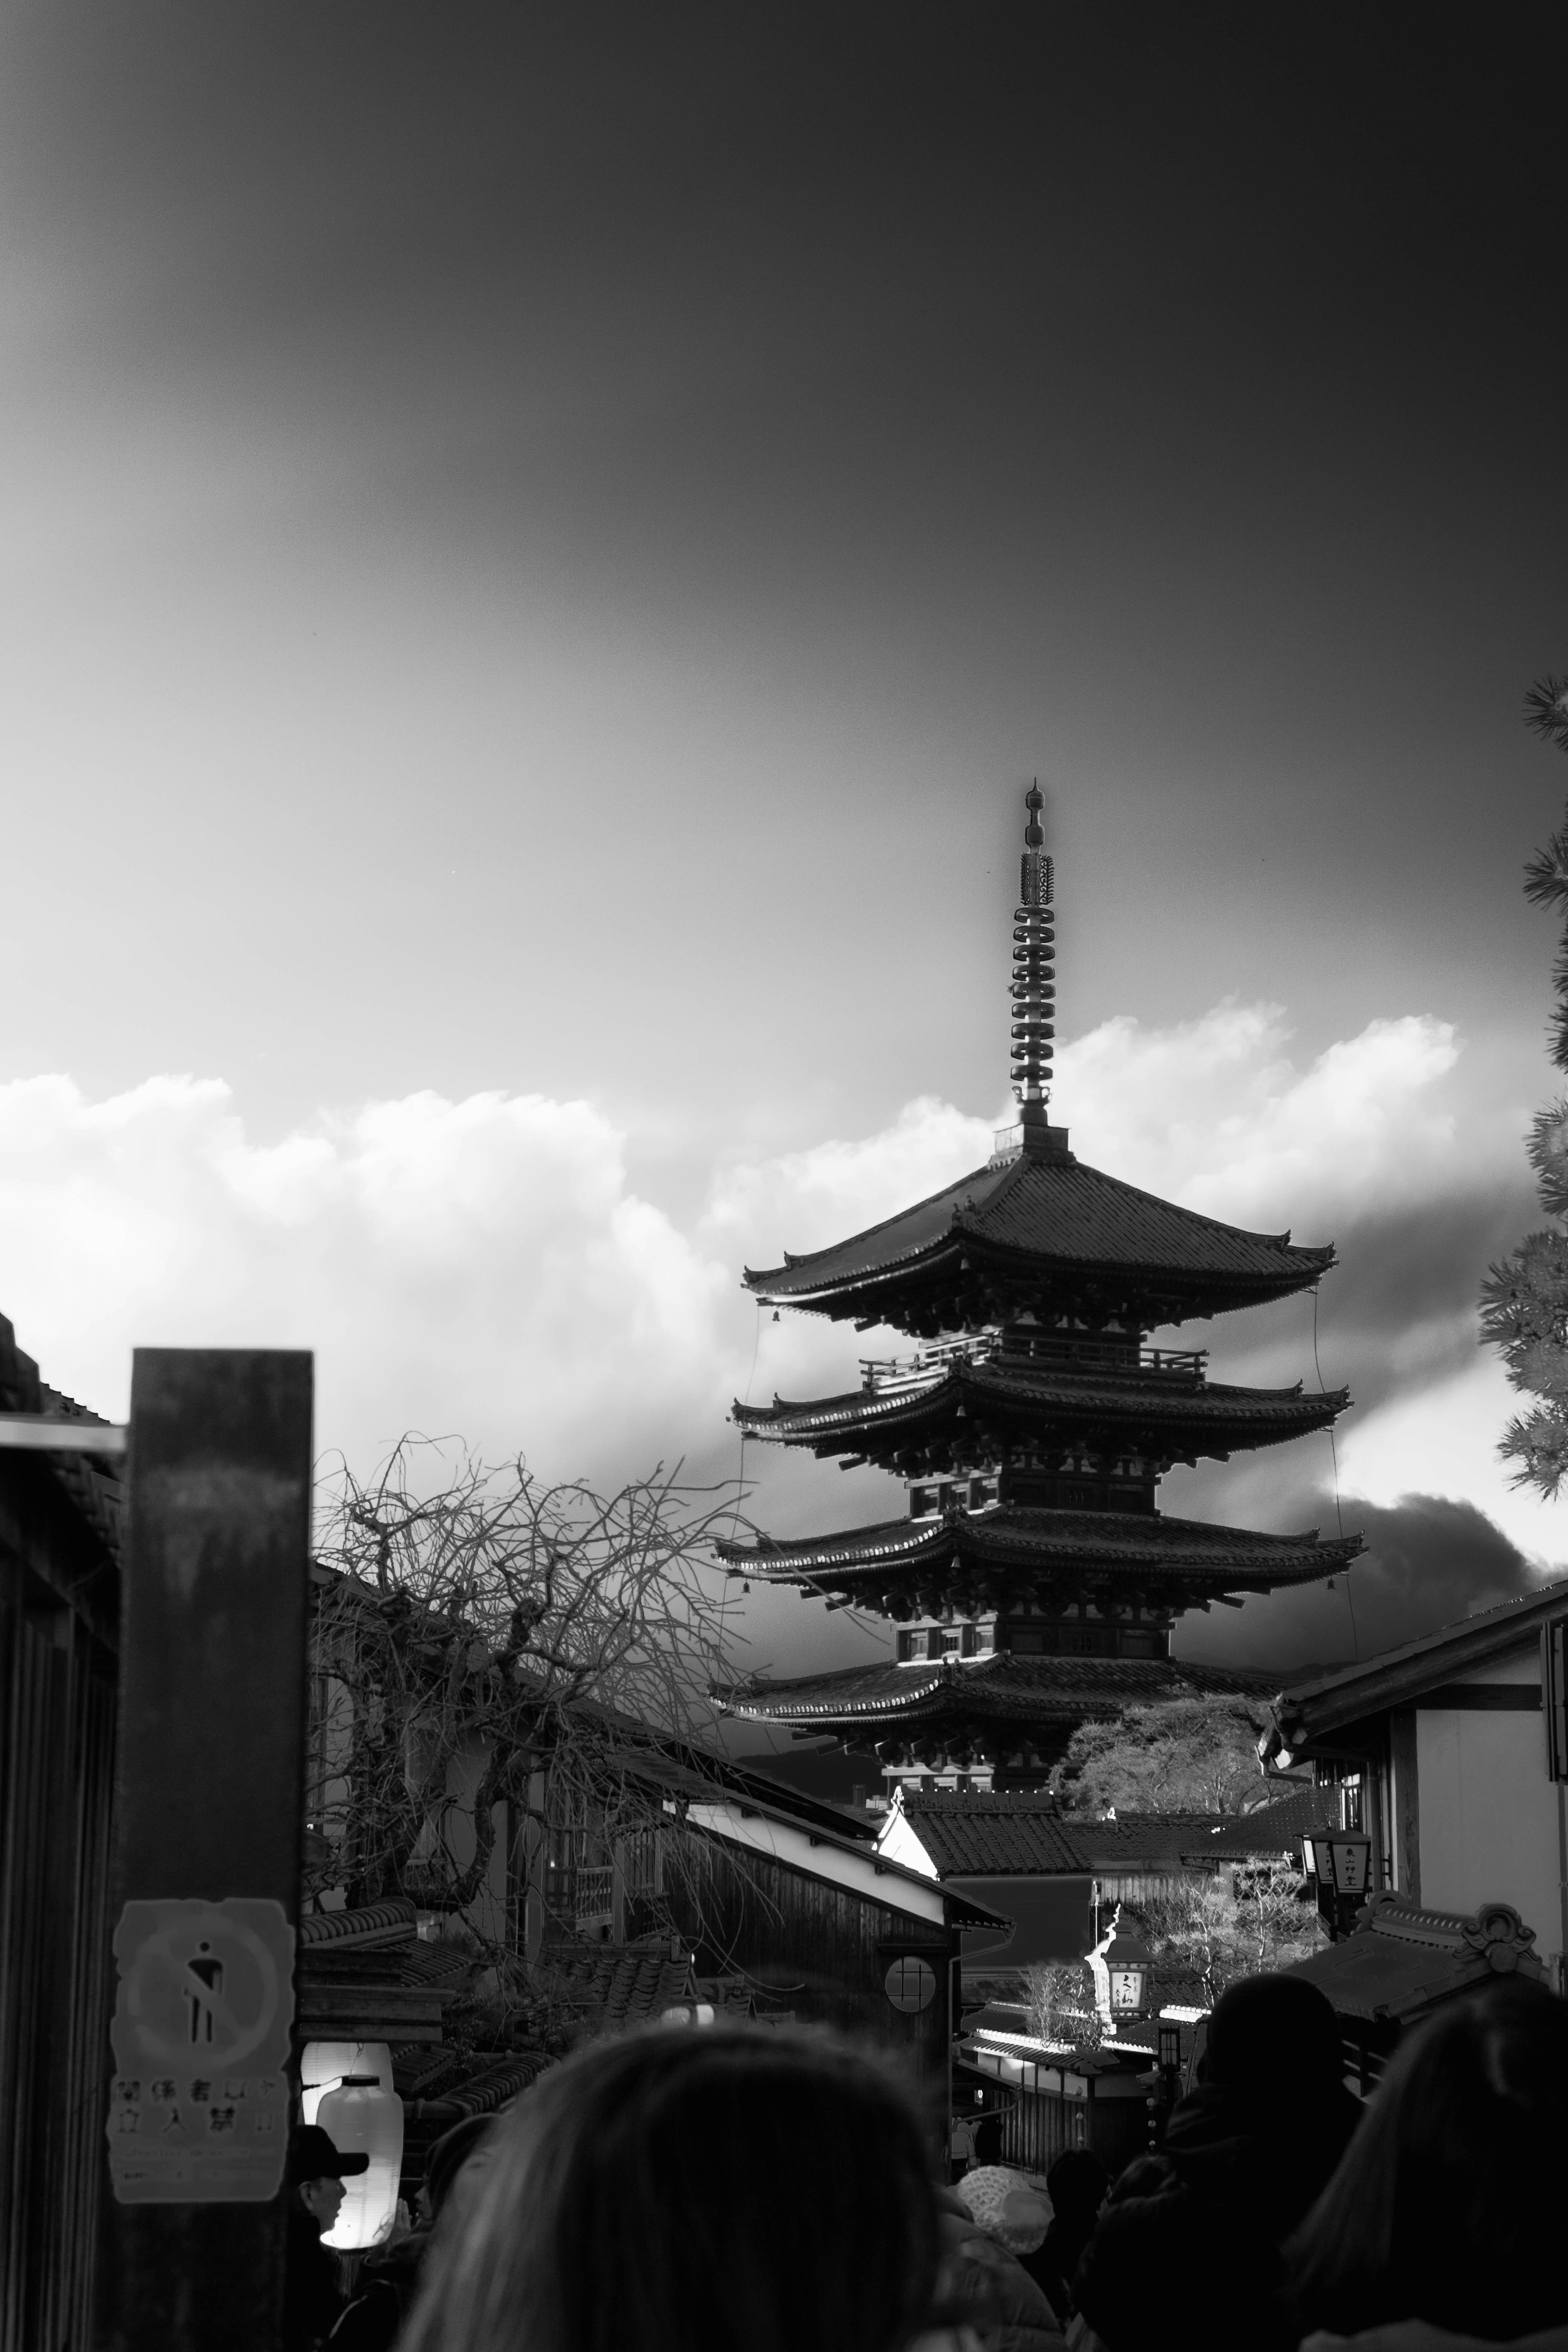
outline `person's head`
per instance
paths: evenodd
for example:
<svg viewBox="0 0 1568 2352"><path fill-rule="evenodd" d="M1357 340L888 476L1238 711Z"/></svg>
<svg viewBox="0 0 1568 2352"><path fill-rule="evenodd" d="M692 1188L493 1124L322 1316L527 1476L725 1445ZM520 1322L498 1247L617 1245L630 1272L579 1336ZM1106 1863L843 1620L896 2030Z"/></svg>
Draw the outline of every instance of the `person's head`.
<svg viewBox="0 0 1568 2352"><path fill-rule="evenodd" d="M584 2050L545 2076L495 2128L493 2159L472 2213L437 2238L432 2268L399 2352L781 2352L808 2342L816 2352L899 2352L929 2321L939 2255L935 2199L920 2118L879 2063L842 2041L784 2030L661 2026Z"/></svg>
<svg viewBox="0 0 1568 2352"><path fill-rule="evenodd" d="M1021 2256L1035 2252L1043 2242L1050 2218L1047 2204L1021 2174L1004 2167L982 2167L970 2170L957 2186L956 2194L977 2227L1011 2252Z"/></svg>
<svg viewBox="0 0 1568 2352"><path fill-rule="evenodd" d="M430 2225L444 2212L451 2224L471 2209L493 2157L494 2116L467 2117L437 2139L430 2149L418 2198L422 2218Z"/></svg>
<svg viewBox="0 0 1568 2352"><path fill-rule="evenodd" d="M344 2198L343 2179L363 2173L371 2162L367 2153L342 2154L327 2132L319 2126L300 2126L290 2133L287 2174L293 2197L324 2235L337 2221Z"/></svg>
<svg viewBox="0 0 1568 2352"><path fill-rule="evenodd" d="M1047 2175L1047 2191L1055 2215L1065 2221L1091 2220L1103 2203L1110 2187L1110 2174L1101 2158L1089 2148L1068 2149L1054 2161Z"/></svg>
<svg viewBox="0 0 1568 2352"><path fill-rule="evenodd" d="M1289 2250L1299 2304L1315 2326L1350 2333L1403 2320L1425 2319L1455 2332L1509 2340L1568 2321L1568 2274L1560 2257L1562 2221L1568 2197L1568 2005L1536 1984L1513 1977L1442 2010L1400 2049L1370 2103L1366 2119Z"/></svg>
<svg viewBox="0 0 1568 2352"><path fill-rule="evenodd" d="M1341 2032L1332 2006L1321 1989L1303 1977L1277 1973L1260 1973L1237 1979L1222 1993L1210 2018L1200 2073L1202 2082L1246 2098L1335 2099L1343 2084L1344 2059Z"/></svg>

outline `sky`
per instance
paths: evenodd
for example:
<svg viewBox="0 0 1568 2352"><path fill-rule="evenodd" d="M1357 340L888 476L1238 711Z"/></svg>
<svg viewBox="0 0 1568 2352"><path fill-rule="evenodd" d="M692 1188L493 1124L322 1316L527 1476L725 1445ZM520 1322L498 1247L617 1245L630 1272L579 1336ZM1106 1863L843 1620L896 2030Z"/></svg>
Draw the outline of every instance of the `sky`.
<svg viewBox="0 0 1568 2352"><path fill-rule="evenodd" d="M1510 1491L1494 1454L1510 1394L1474 1336L1479 1276L1534 1215L1519 1139L1552 1081L1543 1045L1552 938L1519 895L1521 861L1559 817L1568 771L1519 723L1525 685L1568 662L1560 22L1522 8L1501 32L1384 12L912 5L464 8L34 3L0 22L0 1305L53 1382L118 1414L134 1344L312 1345L321 1451L365 1465L409 1427L612 1485L664 1459L711 1481L742 1467L730 1400L855 1384L853 1333L756 1317L738 1274L847 1233L976 1165L1006 1112L1006 977L1021 790L1039 776L1059 870L1062 1064L1055 1107L1092 1163L1235 1221L1338 1244L1342 1265L1310 1298L1193 1335L1229 1376L1352 1387L1340 1437L1170 1478L1165 1507L1237 1524L1363 1528L1371 1551L1349 1581L1184 1623L1188 1654L1299 1664L1378 1647L1568 1564L1563 1514ZM746 1449L752 1515L783 1533L883 1516L889 1482ZM887 1631L755 1591L734 1612L746 1664L793 1672L883 1651Z"/></svg>

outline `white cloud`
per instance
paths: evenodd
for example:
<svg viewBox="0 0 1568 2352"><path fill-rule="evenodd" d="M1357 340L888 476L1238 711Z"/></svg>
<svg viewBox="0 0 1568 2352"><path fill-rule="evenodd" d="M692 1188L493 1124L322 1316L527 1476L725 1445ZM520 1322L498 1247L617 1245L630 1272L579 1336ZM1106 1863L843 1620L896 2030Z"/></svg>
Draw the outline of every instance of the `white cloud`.
<svg viewBox="0 0 1568 2352"><path fill-rule="evenodd" d="M307 1345L318 1350L320 1442L366 1457L409 1427L460 1432L492 1450L522 1444L542 1468L640 1471L680 1449L721 1413L728 1370L722 1313L731 1276L626 1186L621 1135L588 1105L484 1094L453 1104L429 1093L372 1106L270 1147L248 1143L224 1086L163 1077L98 1105L62 1077L0 1087L0 1299L48 1379L105 1410L124 1409L132 1344Z"/></svg>
<svg viewBox="0 0 1568 2352"><path fill-rule="evenodd" d="M823 1247L884 1220L985 1162L993 1151L996 1122L968 1117L933 1097L921 1097L905 1106L889 1127L870 1137L851 1140L833 1139L758 1162L731 1164L715 1178L704 1224L718 1237L732 1237L752 1265L763 1267L780 1265L786 1247L796 1255Z"/></svg>
<svg viewBox="0 0 1568 2352"><path fill-rule="evenodd" d="M1290 1028L1279 1006L1226 1002L1193 1022L1156 1030L1120 1016L1062 1051L1057 1115L1071 1121L1074 1149L1098 1167L1210 1214L1264 1230L1293 1229L1303 1240L1392 1206L1428 1202L1518 1160L1518 1113L1505 1108L1480 1121L1464 1118L1457 1077L1462 1049L1452 1024L1423 1014L1372 1021L1356 1037L1332 1044L1301 1069L1288 1054Z"/></svg>
<svg viewBox="0 0 1568 2352"><path fill-rule="evenodd" d="M486 1093L455 1103L428 1092L328 1116L273 1145L252 1143L223 1084L163 1076L100 1103L62 1076L0 1087L0 1304L51 1380L103 1410L122 1411L133 1344L303 1344L318 1350L320 1441L364 1461L407 1427L461 1432L491 1453L521 1444L542 1470L613 1477L679 1454L729 1467L724 1413L736 1392L805 1394L854 1384L858 1349L884 1344L814 1318L758 1319L737 1286L742 1263L767 1265L875 1223L985 1161L994 1124L922 1097L879 1133L715 1169L701 1213L683 1225L629 1185L623 1134L590 1104ZM1198 1022L1155 1031L1119 1018L1065 1050L1058 1097L1078 1150L1096 1165L1215 1214L1315 1239L1405 1204L1467 1195L1502 1169L1517 1178L1519 1111L1480 1102L1451 1028L1426 1016L1377 1022L1299 1068L1279 1009L1221 1004ZM1394 1392L1341 1447L1344 1484L1377 1500L1411 1488L1475 1499L1534 1551L1553 1539L1507 1489L1491 1452L1510 1401L1486 1362L1448 1379L1439 1340L1412 1323L1387 1341ZM767 1483L799 1523L839 1524L894 1504L891 1486L799 1465L800 1477Z"/></svg>

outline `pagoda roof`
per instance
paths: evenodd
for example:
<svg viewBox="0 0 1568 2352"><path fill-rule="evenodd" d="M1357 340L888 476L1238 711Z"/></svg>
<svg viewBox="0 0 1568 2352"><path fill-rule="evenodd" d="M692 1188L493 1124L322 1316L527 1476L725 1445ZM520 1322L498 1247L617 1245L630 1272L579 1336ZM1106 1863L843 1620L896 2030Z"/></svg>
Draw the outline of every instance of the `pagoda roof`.
<svg viewBox="0 0 1568 2352"><path fill-rule="evenodd" d="M1279 1684L1277 1671L1219 1668L1187 1661L1047 1657L1000 1652L983 1658L900 1664L889 1662L785 1679L757 1677L715 1696L723 1713L745 1719L798 1725L849 1736L879 1727L947 1728L968 1724L1069 1728L1087 1719L1113 1717L1129 1706L1198 1694L1265 1697Z"/></svg>
<svg viewBox="0 0 1568 2352"><path fill-rule="evenodd" d="M1152 1456L1194 1461L1280 1443L1331 1425L1350 1401L1347 1389L1305 1397L1300 1386L1274 1390L1211 1384L1202 1378L1150 1370L1081 1370L1031 1358L1003 1353L977 1359L956 1358L925 1376L805 1402L774 1398L771 1406L734 1405L732 1417L743 1429L771 1441L811 1447L820 1456L853 1453L879 1461L965 1435L972 1449L979 1432L1101 1433L1108 1443Z"/></svg>
<svg viewBox="0 0 1568 2352"><path fill-rule="evenodd" d="M964 1176L914 1206L830 1248L786 1259L780 1268L745 1271L745 1283L762 1301L921 1332L1005 1318L1032 1307L1052 1315L1071 1308L1108 1320L1132 1319L1147 1327L1280 1298L1311 1285L1334 1264L1333 1249L1292 1247L1289 1234L1257 1234L1176 1205L1087 1166L1065 1149L1029 1149Z"/></svg>
<svg viewBox="0 0 1568 2352"><path fill-rule="evenodd" d="M904 1517L823 1537L779 1542L764 1536L754 1545L721 1542L721 1556L771 1581L850 1592L861 1600L904 1585L912 1592L958 1580L981 1586L1001 1578L1007 1594L1022 1600L1035 1584L1102 1588L1131 1601L1135 1594L1163 1591L1174 1606L1185 1593L1200 1598L1316 1580L1350 1563L1363 1549L1360 1536L1321 1541L1316 1529L1283 1536L1172 1518L1154 1513L1077 1511L1005 1505L921 1520Z"/></svg>

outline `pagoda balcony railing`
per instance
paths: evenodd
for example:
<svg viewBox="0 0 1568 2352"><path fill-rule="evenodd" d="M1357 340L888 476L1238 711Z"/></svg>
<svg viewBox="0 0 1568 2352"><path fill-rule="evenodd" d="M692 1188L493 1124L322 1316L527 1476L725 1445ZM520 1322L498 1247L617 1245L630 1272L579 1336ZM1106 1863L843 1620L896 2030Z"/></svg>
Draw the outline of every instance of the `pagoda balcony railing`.
<svg viewBox="0 0 1568 2352"><path fill-rule="evenodd" d="M1207 1350L1151 1348L1073 1334L1021 1335L989 1332L934 1343L907 1357L859 1359L863 1388L876 1393L920 1384L940 1377L955 1362L983 1362L1000 1359L1055 1363L1068 1369L1134 1370L1200 1381L1205 1377Z"/></svg>

